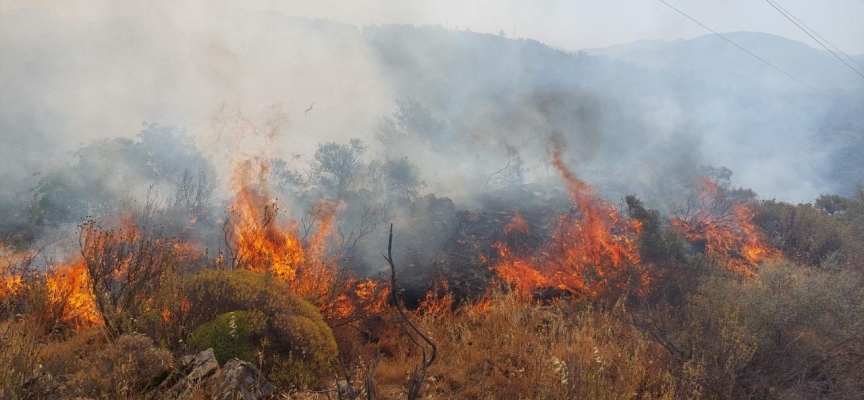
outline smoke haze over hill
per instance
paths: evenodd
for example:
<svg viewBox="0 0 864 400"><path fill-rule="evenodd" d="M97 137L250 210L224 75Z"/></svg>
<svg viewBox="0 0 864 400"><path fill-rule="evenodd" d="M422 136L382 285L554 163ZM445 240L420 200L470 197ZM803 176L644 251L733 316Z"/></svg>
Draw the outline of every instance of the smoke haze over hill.
<svg viewBox="0 0 864 400"><path fill-rule="evenodd" d="M716 38L706 36L677 42L642 42L572 54L533 40L470 32L466 28L357 25L294 17L276 6L125 5L95 2L79 7L8 7L1 15L0 51L6 60L0 76L2 83L0 125L5 143L2 165L8 197L27 198L33 175L70 162L66 155L95 140L114 137L134 138L142 129L142 122L183 127L214 162L224 189L234 161L250 155L298 160L291 167L303 171L318 143L362 138L373 154L408 158L420 165L427 192L470 200L493 174L517 156L524 164L525 181L542 183L556 176L548 167L547 138L560 134L570 143L567 157L583 175L611 199L633 192L651 199L698 174L699 165L725 166L734 172L732 184L754 189L761 196L808 202L823 192L850 192L861 166L844 153L859 142L862 116L799 86ZM821 52L791 40L756 33L741 33L730 36L857 109L861 106L864 84ZM411 105L416 119L394 129L406 135L386 136L387 122L398 122L398 104ZM355 24L412 18L400 5L369 19L358 13ZM296 15L313 15L316 10L298 5Z"/></svg>

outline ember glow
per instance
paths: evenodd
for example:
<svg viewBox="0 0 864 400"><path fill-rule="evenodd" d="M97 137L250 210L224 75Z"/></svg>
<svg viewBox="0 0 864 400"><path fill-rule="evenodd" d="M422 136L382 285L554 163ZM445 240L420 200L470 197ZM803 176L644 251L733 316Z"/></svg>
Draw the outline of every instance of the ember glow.
<svg viewBox="0 0 864 400"><path fill-rule="evenodd" d="M696 202L689 202L687 207L677 213L676 218L672 220L672 225L685 235L685 239L699 247L704 246L705 253L723 260L728 270L748 276L755 275L755 269L764 261L780 257L780 252L767 244L763 234L753 222L754 213L746 203L731 201L725 198L717 184L707 178L703 178L701 191Z"/></svg>
<svg viewBox="0 0 864 400"><path fill-rule="evenodd" d="M641 229L638 222L625 218L610 204L596 197L591 187L577 177L562 161L560 150L552 151L552 163L564 180L571 202L576 209L559 216L550 242L528 257L517 256L506 244L499 242L494 245L499 254L499 261L491 267L503 280L515 286L517 292L528 293L546 289L554 289L581 296L596 297L606 292L623 290L629 287L639 294L646 291L650 281L639 260L639 250L636 241ZM527 232L527 224L518 214L507 226L504 233Z"/></svg>

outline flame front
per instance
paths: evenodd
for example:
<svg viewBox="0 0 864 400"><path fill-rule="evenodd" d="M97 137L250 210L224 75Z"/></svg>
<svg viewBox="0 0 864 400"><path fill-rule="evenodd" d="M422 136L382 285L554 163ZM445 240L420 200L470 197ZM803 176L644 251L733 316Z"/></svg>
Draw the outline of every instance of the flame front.
<svg viewBox="0 0 864 400"><path fill-rule="evenodd" d="M552 288L574 294L595 297L605 292L625 289L629 286L638 293L646 292L650 280L640 262L638 246L635 242L641 229L638 222L622 217L614 207L596 197L591 187L574 175L564 164L559 150L554 150L552 163L564 179L571 202L577 209L559 216L550 242L528 257L516 255L505 243L499 242L494 245L499 254L499 261L491 267L501 279L515 286L517 292L528 293L539 290ZM505 234L516 232L527 232L527 225L518 214L505 229Z"/></svg>

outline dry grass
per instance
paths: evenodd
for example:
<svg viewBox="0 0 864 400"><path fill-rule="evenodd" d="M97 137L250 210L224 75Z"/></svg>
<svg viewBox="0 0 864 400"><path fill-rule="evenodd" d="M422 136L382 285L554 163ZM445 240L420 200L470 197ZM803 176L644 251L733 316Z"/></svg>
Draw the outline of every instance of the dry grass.
<svg viewBox="0 0 864 400"><path fill-rule="evenodd" d="M422 394L424 398L453 399L570 399L575 398L614 399L637 398L664 399L677 398L678 387L666 352L631 324L624 309L598 310L586 305L570 305L563 303L547 306L541 306L513 295L497 295L483 311L464 309L455 313L415 315L419 326L438 342L439 358L429 370ZM393 328L381 334L380 340L372 347L384 350L380 362L374 373L377 396L383 399L405 398L405 385L420 357L418 348L410 344L393 323ZM355 370L355 383L360 387L366 370L362 367Z"/></svg>

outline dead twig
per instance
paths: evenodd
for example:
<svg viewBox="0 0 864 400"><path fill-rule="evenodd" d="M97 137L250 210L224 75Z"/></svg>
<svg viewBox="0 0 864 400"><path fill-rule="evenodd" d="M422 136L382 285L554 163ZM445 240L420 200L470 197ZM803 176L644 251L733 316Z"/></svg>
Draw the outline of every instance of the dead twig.
<svg viewBox="0 0 864 400"><path fill-rule="evenodd" d="M437 355L437 344L415 324L408 316L397 296L396 287L396 268L392 258L393 225L391 222L388 243L388 249L387 253L384 257L390 265L391 271L391 295L400 317L400 325L405 333L414 344L421 348L422 362L415 368L412 378L409 382L408 387L408 399L413 400L419 398L422 385L427 370L435 360ZM430 351L427 354L427 345Z"/></svg>

